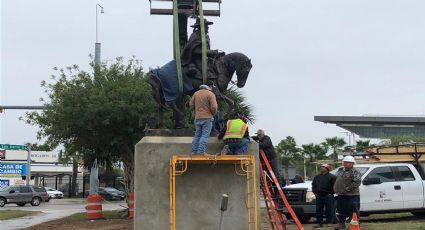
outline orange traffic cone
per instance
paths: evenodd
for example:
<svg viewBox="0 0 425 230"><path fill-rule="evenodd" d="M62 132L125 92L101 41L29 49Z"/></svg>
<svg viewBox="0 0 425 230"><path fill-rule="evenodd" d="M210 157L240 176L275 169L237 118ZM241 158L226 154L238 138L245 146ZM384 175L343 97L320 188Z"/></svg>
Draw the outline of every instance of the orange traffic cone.
<svg viewBox="0 0 425 230"><path fill-rule="evenodd" d="M349 230L360 230L358 219L356 212L354 212L352 218L350 222Z"/></svg>

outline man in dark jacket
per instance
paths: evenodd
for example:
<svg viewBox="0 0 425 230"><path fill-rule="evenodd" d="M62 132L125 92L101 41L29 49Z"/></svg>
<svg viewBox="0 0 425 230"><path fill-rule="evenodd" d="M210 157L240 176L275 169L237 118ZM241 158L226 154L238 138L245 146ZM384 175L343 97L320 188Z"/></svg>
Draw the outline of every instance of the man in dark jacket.
<svg viewBox="0 0 425 230"><path fill-rule="evenodd" d="M264 130L260 129L259 129L256 134L258 136L253 136L252 138L253 140L258 142L259 146L264 152L269 163L272 169L272 170L281 186L283 188L286 184L282 180L279 171L278 166L278 162L276 156L275 150L272 142L269 136L265 135L265 134ZM260 160L262 163L262 160L260 156ZM277 193L276 189L274 193Z"/></svg>
<svg viewBox="0 0 425 230"><path fill-rule="evenodd" d="M312 190L316 197L316 221L317 225L314 227L323 227L323 213L324 207L326 210L326 225L333 224L334 208L334 194L333 187L335 183L336 177L329 173L331 167L327 164L320 164L320 174L315 176L312 183Z"/></svg>

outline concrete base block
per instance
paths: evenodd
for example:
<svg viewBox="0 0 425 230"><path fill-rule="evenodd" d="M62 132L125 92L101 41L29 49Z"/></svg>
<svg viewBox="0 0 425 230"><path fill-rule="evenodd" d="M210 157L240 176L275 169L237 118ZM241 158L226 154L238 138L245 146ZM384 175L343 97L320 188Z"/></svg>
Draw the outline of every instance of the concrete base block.
<svg viewBox="0 0 425 230"><path fill-rule="evenodd" d="M176 230L219 230L221 196L225 193L229 195L228 209L224 215L223 229L248 230L246 202L246 177L235 174L235 165L215 165L209 164L201 165L189 164L187 172L182 175L176 177ZM160 137L146 136L136 145L135 166L135 206L134 229L139 230L166 230L170 229L169 161L173 155L190 155L192 137ZM207 146L207 153L219 153L223 147L223 143L212 136ZM256 155L256 167L258 173L258 145L254 142L249 145L248 152ZM257 208L258 228L260 230L259 175L257 172Z"/></svg>

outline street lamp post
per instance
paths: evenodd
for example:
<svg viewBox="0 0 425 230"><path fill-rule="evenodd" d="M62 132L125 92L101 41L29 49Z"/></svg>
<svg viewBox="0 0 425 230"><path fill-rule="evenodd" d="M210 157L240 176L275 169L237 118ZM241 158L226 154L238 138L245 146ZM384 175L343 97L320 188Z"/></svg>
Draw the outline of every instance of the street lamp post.
<svg viewBox="0 0 425 230"><path fill-rule="evenodd" d="M98 38L98 20L99 8L102 15L104 12L104 8L100 4L96 4L96 35L95 48L94 65L95 63L94 74L96 75L98 71L97 72L98 65L102 64L101 63L101 43L99 43ZM99 185L98 172L98 163L97 158L96 158L91 168L90 173L90 187L89 194L92 195L97 194ZM98 154L97 151L96 154Z"/></svg>
<svg viewBox="0 0 425 230"><path fill-rule="evenodd" d="M95 50L95 64L100 64L101 47L101 43L99 43L98 38L98 22L99 8L102 15L104 12L104 8L100 4L96 4L96 33Z"/></svg>
<svg viewBox="0 0 425 230"><path fill-rule="evenodd" d="M351 133L349 132L342 132L340 133L345 133L348 138L348 144L347 142L348 146L351 146Z"/></svg>

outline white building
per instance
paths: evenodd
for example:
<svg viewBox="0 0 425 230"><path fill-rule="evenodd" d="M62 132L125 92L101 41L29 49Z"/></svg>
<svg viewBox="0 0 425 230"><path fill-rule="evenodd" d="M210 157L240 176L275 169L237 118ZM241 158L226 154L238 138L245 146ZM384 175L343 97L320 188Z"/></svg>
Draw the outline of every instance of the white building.
<svg viewBox="0 0 425 230"><path fill-rule="evenodd" d="M60 151L31 151L31 163L30 167L31 171L31 179L30 184L36 185L53 187L58 189L65 184L68 184L72 175L72 164L63 164L59 163L60 157ZM0 162L0 184L6 185L25 184L27 173L27 162L28 152L23 150L2 150L4 153L4 158ZM78 168L78 173L82 172L82 168Z"/></svg>

